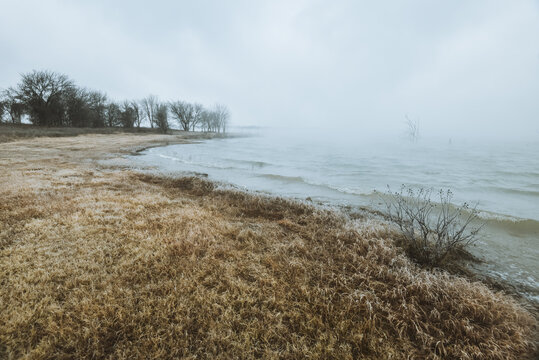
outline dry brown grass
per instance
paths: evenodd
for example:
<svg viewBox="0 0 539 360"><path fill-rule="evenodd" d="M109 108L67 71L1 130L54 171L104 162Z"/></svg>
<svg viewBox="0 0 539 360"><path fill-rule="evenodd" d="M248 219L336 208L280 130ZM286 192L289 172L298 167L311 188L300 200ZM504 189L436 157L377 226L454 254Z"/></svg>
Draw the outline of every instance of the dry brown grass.
<svg viewBox="0 0 539 360"><path fill-rule="evenodd" d="M161 134L161 130L156 128L123 128L115 127L93 128L61 127L50 127L36 126L28 124L10 124L0 123L0 143L39 137L72 137L81 135L96 134L113 134L118 135L125 134L129 134L133 136L156 135ZM191 132L187 133L183 131L174 129L169 129L169 134L174 135L181 135L182 138L198 138L219 137L224 136L221 134L206 133L196 132Z"/></svg>
<svg viewBox="0 0 539 360"><path fill-rule="evenodd" d="M0 143L17 140L39 137L69 137L88 134L119 134L123 133L140 134L155 134L159 133L159 129L140 128L142 129L104 128L86 128L64 127L44 127L25 124L4 124L0 123Z"/></svg>
<svg viewBox="0 0 539 360"><path fill-rule="evenodd" d="M293 202L216 189L212 183L196 178L173 179L100 168L82 159L163 141L162 137L152 135L143 141L123 135L96 136L36 140L31 143L17 142L0 145L0 197L0 358L268 358L465 359L519 359L532 356L537 325L533 317L506 295L492 292L484 285L442 273L428 272L416 267L393 247L388 228L370 219L353 224L334 213Z"/></svg>

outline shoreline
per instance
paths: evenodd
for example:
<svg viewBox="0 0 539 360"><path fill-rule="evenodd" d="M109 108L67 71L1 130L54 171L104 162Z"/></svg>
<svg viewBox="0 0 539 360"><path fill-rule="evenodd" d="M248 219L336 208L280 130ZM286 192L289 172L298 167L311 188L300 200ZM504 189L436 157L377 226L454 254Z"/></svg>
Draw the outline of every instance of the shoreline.
<svg viewBox="0 0 539 360"><path fill-rule="evenodd" d="M496 291L503 291L517 299L524 306L539 319L539 304L537 288L531 284L513 278L502 272L492 271L499 266L494 255L490 257L480 253L487 244L483 244L476 249L471 248L467 251L462 251L460 258L453 258L449 264L445 264L442 269L452 274L462 276L471 281L480 281ZM254 189L245 185L241 186L233 182L213 177L210 170L208 174L201 170L182 170L181 165L176 168L167 164L172 164L176 162L162 163L154 155L147 160L138 161L138 158L131 158L132 162L131 166L135 169L139 169L155 175L166 176L202 176L226 188L239 189L250 194L274 197L280 197L338 212L352 218L357 217L357 212L363 213L362 218L375 218L386 222L385 217L379 210L372 206L360 204L343 204L339 200L333 201L329 197L324 200L312 199L310 193L306 192L303 197L296 195L283 195L278 192L267 190ZM489 228L490 233L482 236L494 236L499 229ZM493 219L481 218L487 228ZM157 165L149 170L145 170L153 159ZM137 153L137 155L147 156L148 154ZM481 213L488 213L488 210L481 210ZM527 219L520 219L524 221L536 221ZM169 155L165 149L163 153Z"/></svg>
<svg viewBox="0 0 539 360"><path fill-rule="evenodd" d="M391 232L372 219L364 220L357 230L333 213L284 199L266 197L215 188L214 183L192 177L170 178L148 175L100 164L96 161L117 159L145 148L197 140L176 135L144 135L114 134L23 140L0 144L2 195L6 202L0 206L3 225L0 229L0 272L5 280L0 295L0 302L9 305L0 325L0 355L20 356L24 352L88 357L90 351L103 356L138 351L154 354L167 347L178 356L219 354L245 355L240 339L250 339L251 354L275 355L284 350L283 344L294 344L298 347L286 350L290 356L317 354L321 356L367 355L429 355L473 354L473 348L485 355L515 358L533 355L538 320L505 294L491 292L486 286L453 276L419 269L399 253L390 240ZM472 333L458 325L463 321L470 324ZM160 314L170 316L167 321L153 318ZM500 338L487 329L495 325ZM409 310L401 308L403 299Z"/></svg>

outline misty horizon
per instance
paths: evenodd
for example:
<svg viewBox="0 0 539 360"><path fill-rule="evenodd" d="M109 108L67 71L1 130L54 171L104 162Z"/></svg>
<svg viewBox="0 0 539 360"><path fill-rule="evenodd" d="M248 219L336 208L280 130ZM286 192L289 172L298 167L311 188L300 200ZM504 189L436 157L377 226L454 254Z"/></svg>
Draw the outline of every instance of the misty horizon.
<svg viewBox="0 0 539 360"><path fill-rule="evenodd" d="M162 100L179 99L210 105L216 102L228 104L231 112L231 124L273 127L310 128L333 132L343 131L371 135L397 134L405 130L405 115L418 121L421 137L537 139L539 135L539 104L536 99L539 88L539 7L536 1L433 4L421 1L387 5L343 1L327 4L310 1L249 3L245 2L156 2L151 13L144 2L84 3L22 1L4 6L0 18L0 44L2 48L0 89L15 85L21 73L45 69L66 74L81 86L104 91L114 100L137 99L156 93Z"/></svg>

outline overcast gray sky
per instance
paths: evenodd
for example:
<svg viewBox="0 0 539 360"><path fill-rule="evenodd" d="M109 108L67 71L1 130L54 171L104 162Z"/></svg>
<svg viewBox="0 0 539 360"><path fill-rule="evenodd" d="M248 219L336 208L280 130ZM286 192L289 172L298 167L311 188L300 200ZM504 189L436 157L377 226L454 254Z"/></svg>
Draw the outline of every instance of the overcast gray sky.
<svg viewBox="0 0 539 360"><path fill-rule="evenodd" d="M36 69L47 69L67 74L80 85L105 91L114 99L139 98L152 93L164 100L182 99L210 105L216 102L227 104L231 110L233 124L272 126L308 126L360 132L402 131L405 113L419 121L422 134L481 134L539 138L539 0L433 1L299 1L287 0L265 1L50 1L0 0L0 88L16 85L20 74Z"/></svg>

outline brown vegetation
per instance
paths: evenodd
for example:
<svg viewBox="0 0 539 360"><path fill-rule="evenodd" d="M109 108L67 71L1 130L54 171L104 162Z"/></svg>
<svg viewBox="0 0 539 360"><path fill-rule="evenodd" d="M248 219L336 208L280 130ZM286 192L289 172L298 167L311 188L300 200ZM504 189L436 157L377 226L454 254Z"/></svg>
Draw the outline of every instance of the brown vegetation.
<svg viewBox="0 0 539 360"><path fill-rule="evenodd" d="M121 134L144 135L158 134L162 132L157 128L153 129L149 128L126 128L114 127L92 128L44 127L26 124L0 124L0 143L38 137L69 137L92 134ZM187 134L179 130L169 130L169 134L174 135L181 135L182 138L195 139L210 138L223 135L208 133L195 133ZM145 139L138 139L138 142L145 141Z"/></svg>
<svg viewBox="0 0 539 360"><path fill-rule="evenodd" d="M449 259L457 257L461 254L466 254L471 257L467 250L470 245L474 244L483 224L473 227L473 223L478 221L478 211L475 207L471 207L466 203L460 206L453 205L452 200L453 193L449 190L439 190L436 202L431 199L432 189L422 188L415 189L403 185L399 192L392 192L388 189L387 193L380 197L386 205L385 217L399 228L402 239L401 244L409 256L419 263L429 266L442 267L447 263Z"/></svg>
<svg viewBox="0 0 539 360"><path fill-rule="evenodd" d="M101 158L108 153L180 139L163 135L87 135L74 138L45 138L0 144L0 273L0 358L257 358L392 358L519 359L532 354L537 321L505 294L492 292L486 286L442 273L424 271L413 264L394 247L388 227L371 219L352 223L334 213L298 203L215 188L214 184L195 177L172 179L101 167L86 159Z"/></svg>

